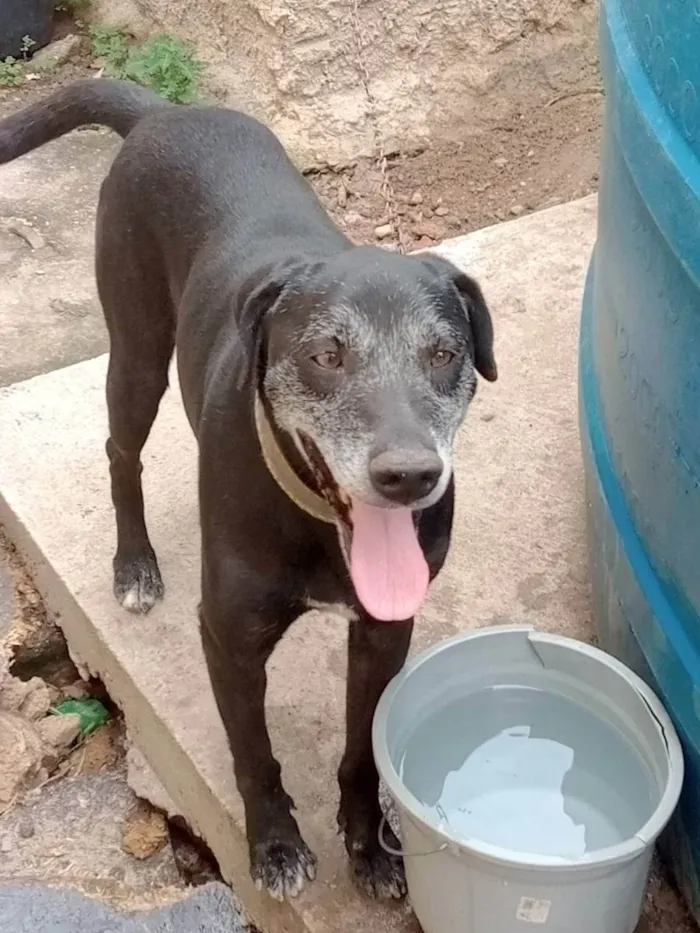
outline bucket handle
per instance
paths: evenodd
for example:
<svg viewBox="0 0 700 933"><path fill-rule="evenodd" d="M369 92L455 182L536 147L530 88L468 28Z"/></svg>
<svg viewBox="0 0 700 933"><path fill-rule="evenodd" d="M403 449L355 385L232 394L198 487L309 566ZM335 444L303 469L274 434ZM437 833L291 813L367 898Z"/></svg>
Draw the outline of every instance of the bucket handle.
<svg viewBox="0 0 700 933"><path fill-rule="evenodd" d="M422 857L437 854L445 850L448 846L447 842L442 843L438 848L423 852L407 852L402 849L398 849L391 846L387 842L385 838L385 829L388 824L387 818L383 815L380 822L378 832L378 840L381 847L388 854L398 857L405 858Z"/></svg>

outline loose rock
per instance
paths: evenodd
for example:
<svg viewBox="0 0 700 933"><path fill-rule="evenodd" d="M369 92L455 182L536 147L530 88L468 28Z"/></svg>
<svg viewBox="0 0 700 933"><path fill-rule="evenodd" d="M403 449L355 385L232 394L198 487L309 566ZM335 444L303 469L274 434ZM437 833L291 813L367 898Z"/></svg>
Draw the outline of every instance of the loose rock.
<svg viewBox="0 0 700 933"><path fill-rule="evenodd" d="M83 39L80 35L70 34L38 51L32 56L31 67L39 71L49 71L66 63L79 51L83 43Z"/></svg>
<svg viewBox="0 0 700 933"><path fill-rule="evenodd" d="M392 235L393 229L392 225L388 223L377 226L374 231L376 238L382 240Z"/></svg>
<svg viewBox="0 0 700 933"><path fill-rule="evenodd" d="M449 213L449 209L442 205L440 205L435 208L434 212L436 216L443 217L447 216Z"/></svg>
<svg viewBox="0 0 700 933"><path fill-rule="evenodd" d="M444 231L442 225L429 220L425 220L415 226L414 233L418 238L426 237L433 241L437 241L443 239Z"/></svg>
<svg viewBox="0 0 700 933"><path fill-rule="evenodd" d="M410 205L415 206L422 204L424 200L423 196L420 190L417 190L409 197L408 202Z"/></svg>
<svg viewBox="0 0 700 933"><path fill-rule="evenodd" d="M124 827L122 842L122 848L129 854L140 860L149 858L159 851L166 843L168 839L167 823L164 816L144 802L140 802L132 815L128 817Z"/></svg>
<svg viewBox="0 0 700 933"><path fill-rule="evenodd" d="M0 815L18 799L22 792L35 786L49 777L44 767L45 748L41 737L37 729L23 717L13 713L0 711L0 761L3 765L0 769Z"/></svg>
<svg viewBox="0 0 700 933"><path fill-rule="evenodd" d="M80 716L73 714L55 715L47 717L38 724L38 728L45 742L61 752L67 750L80 734Z"/></svg>

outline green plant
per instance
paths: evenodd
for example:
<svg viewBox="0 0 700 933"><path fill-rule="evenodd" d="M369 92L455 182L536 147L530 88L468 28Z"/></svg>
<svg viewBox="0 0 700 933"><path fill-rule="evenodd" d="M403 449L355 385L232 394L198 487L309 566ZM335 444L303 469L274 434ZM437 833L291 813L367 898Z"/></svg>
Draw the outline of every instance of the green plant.
<svg viewBox="0 0 700 933"><path fill-rule="evenodd" d="M92 54L102 61L108 75L132 81L150 88L173 103L188 103L195 99L199 80L204 66L190 47L178 38L167 34L153 35L141 43L134 43L123 28L98 23L90 28Z"/></svg>
<svg viewBox="0 0 700 933"><path fill-rule="evenodd" d="M196 95L198 82L204 66L192 49L178 38L165 34L158 34L150 37L131 51L124 66L124 76L138 83L149 87L171 102L178 103L187 103L192 101Z"/></svg>
<svg viewBox="0 0 700 933"><path fill-rule="evenodd" d="M91 26L89 32L92 54L103 61L106 69L110 74L116 77L124 77L123 69L130 52L129 39L125 30L120 27L97 23Z"/></svg>
<svg viewBox="0 0 700 933"><path fill-rule="evenodd" d="M29 35L25 35L22 39L21 44L21 54L23 59L27 59L31 51L37 44L35 40Z"/></svg>
<svg viewBox="0 0 700 933"><path fill-rule="evenodd" d="M14 87L22 85L25 79L21 62L11 57L0 60L0 87Z"/></svg>

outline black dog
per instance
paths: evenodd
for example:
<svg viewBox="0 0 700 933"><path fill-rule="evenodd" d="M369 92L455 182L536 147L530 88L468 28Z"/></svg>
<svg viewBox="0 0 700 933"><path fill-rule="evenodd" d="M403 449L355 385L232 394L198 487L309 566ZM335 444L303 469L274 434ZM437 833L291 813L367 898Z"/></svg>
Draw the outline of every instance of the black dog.
<svg viewBox="0 0 700 933"><path fill-rule="evenodd" d="M0 162L6 162L83 124L104 123L126 139L102 187L98 213L96 273L111 344L107 389L110 435L107 442L118 542L114 565L114 592L124 608L145 614L163 594L163 584L144 520L140 455L168 382L168 368L175 346L185 409L199 445L199 488L202 542L201 634L215 696L230 741L237 783L245 804L252 876L275 897L294 896L315 873L315 858L301 837L271 747L265 719L266 661L286 629L309 607L330 605L350 619L346 749L340 768L340 823L356 880L371 894L399 897L406 891L402 864L379 847L378 777L371 749L371 722L380 693L405 662L414 617L448 551L453 511L452 442L476 389L476 370L489 381L496 378L490 315L477 284L449 263L436 257L402 257L374 247L356 247L335 227L272 133L246 115L217 108L177 108L128 83L86 79L0 122Z"/></svg>

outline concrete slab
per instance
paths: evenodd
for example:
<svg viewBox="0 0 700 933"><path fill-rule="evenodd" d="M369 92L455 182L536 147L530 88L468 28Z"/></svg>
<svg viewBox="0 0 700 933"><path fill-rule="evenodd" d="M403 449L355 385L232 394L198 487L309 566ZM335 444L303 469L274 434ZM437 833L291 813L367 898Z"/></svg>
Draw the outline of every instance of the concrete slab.
<svg viewBox="0 0 700 933"><path fill-rule="evenodd" d="M9 563L5 555L0 550L0 644L9 631L15 617L14 584Z"/></svg>
<svg viewBox="0 0 700 933"><path fill-rule="evenodd" d="M122 844L125 823L139 802L120 773L91 773L51 782L28 794L27 798L0 819L0 887L17 882L68 887L92 897L97 897L120 909L135 911L162 907L187 896L169 840L164 840L161 848L148 857L139 859L127 852Z"/></svg>
<svg viewBox="0 0 700 933"><path fill-rule="evenodd" d="M145 913L123 914L75 892L31 885L0 886L0 926L4 933L245 933L230 893L224 885L216 883L205 885L181 903Z"/></svg>
<svg viewBox="0 0 700 933"><path fill-rule="evenodd" d="M95 211L99 187L118 144L116 135L86 128L33 153L31 157L3 166L0 176L0 348L0 386L104 353L108 340L96 293L93 270Z"/></svg>
<svg viewBox="0 0 700 933"><path fill-rule="evenodd" d="M311 614L299 621L271 660L268 710L272 735L305 837L320 857L320 879L294 904L279 907L257 893L248 876L242 807L234 785L228 749L207 679L196 624L199 568L194 446L176 391L166 397L145 454L145 491L151 535L166 579L167 599L146 619L136 619L118 608L111 595L110 572L114 533L103 444L106 430L103 391L106 360L102 357L0 390L0 450L7 453L0 460L0 522L29 559L49 606L57 612L76 659L100 677L125 712L130 732L172 800L208 842L253 920L268 933L315 933L361 929L406 933L416 926L407 910L371 904L352 889L341 842L335 831L337 791L334 775L343 741L345 625L337 619ZM458 445L458 503L452 555L417 626L416 649L462 628L525 620L542 628L584 638L591 637L584 531L584 502L577 430L576 362L579 306L583 277L595 233L595 201L591 198L447 242L441 251L480 279L495 315L500 382L482 386Z"/></svg>

